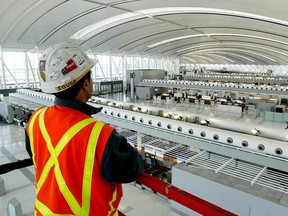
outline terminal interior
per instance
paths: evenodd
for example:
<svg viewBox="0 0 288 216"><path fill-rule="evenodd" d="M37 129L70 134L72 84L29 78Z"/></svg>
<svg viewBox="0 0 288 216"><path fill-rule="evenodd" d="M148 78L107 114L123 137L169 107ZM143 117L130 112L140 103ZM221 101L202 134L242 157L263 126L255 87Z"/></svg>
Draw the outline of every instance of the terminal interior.
<svg viewBox="0 0 288 216"><path fill-rule="evenodd" d="M24 129L32 113L40 106L53 106L54 96L41 91L38 74L39 57L47 48L56 43L65 42L75 43L85 50L89 57L98 61L92 69L94 91L88 105L104 108L94 118L115 127L118 133L126 137L127 141L142 154L145 168L141 179L123 185L124 194L118 210L126 216L157 215L181 216L194 215L251 215L256 216L269 215L286 216L288 211L288 63L288 21L285 1L217 1L207 0L201 1L181 0L176 2L171 0L129 0L125 1L105 0L76 0L38 1L2 0L0 6L0 216L32 216L34 212L35 190L34 167L28 166L4 172L5 165L29 158L25 148ZM158 187L152 188L150 182L160 182Z"/></svg>

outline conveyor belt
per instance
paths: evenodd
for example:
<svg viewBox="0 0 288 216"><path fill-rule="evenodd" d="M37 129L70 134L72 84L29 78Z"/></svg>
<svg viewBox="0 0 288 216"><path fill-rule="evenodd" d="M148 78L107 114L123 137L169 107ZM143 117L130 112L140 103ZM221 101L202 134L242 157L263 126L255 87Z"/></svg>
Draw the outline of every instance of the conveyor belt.
<svg viewBox="0 0 288 216"><path fill-rule="evenodd" d="M198 151L194 151L189 148L189 147L183 145L179 145L169 150L165 153L165 155L176 158L179 162L185 161L197 154L200 152Z"/></svg>
<svg viewBox="0 0 288 216"><path fill-rule="evenodd" d="M133 121L133 126L138 132L132 131L125 129L120 129L119 133L125 136L130 144L137 144L137 132L141 133L142 144L154 150L161 150L162 155L177 159L178 162L184 161L194 166L206 168L245 180L254 184L258 184L282 192L287 193L287 182L288 176L287 171L287 163L286 158L267 155L267 164L257 165L252 162L257 158L262 161L266 160L266 155L263 156L254 152L249 152L244 148L236 149L235 144L238 139L234 139L233 145L231 145L209 140L205 137L195 137L196 129L200 128L208 134L210 127L202 127L195 124L190 124L194 131L193 136L188 133L184 134L184 126L185 122L181 122L181 130L176 131L168 130L164 126L165 121L169 124L171 120L161 119L156 116L151 116L142 114L137 117L138 113L129 113L129 111L112 109L110 110L106 107L110 114L100 114L96 117L105 122L125 128L131 128L131 122L130 118L135 115L137 118L144 117L144 123ZM30 109L35 109L45 104L41 102L52 103L48 96L41 94L31 100L25 100L30 97L27 91L27 95L17 95L17 97L10 97L11 102L16 105L22 106L23 110ZM186 146L185 143L193 143L195 148L198 147L204 150L208 145L215 150L222 149L234 153L229 156L224 156L225 152L212 153L213 149L204 151L197 149L192 149L192 146ZM253 154L253 161L247 162L239 155L246 156L246 150L248 155ZM158 121L163 123L163 127L147 124L149 119L153 119L153 124L157 124ZM120 112L121 116L128 115L127 119L114 116L110 113L113 112ZM175 125L172 129L179 125L179 121L171 121ZM273 141L271 145L276 143L283 144L277 141ZM249 148L253 143L253 138L249 144ZM144 134L155 134L155 137ZM257 139L264 143L265 139ZM265 166L270 166L274 165L273 169ZM229 132L229 136L232 136L232 132ZM167 141L166 138L175 142ZM217 131L213 127L213 132ZM49 100L45 100L46 96ZM231 156L235 153L235 156Z"/></svg>
<svg viewBox="0 0 288 216"><path fill-rule="evenodd" d="M284 193L288 194L288 173L283 171L278 170L267 167L254 164L237 159L209 152L201 152L190 159L186 160L186 164L189 166L214 170L216 174L218 172L252 183L251 185L255 184L259 185Z"/></svg>

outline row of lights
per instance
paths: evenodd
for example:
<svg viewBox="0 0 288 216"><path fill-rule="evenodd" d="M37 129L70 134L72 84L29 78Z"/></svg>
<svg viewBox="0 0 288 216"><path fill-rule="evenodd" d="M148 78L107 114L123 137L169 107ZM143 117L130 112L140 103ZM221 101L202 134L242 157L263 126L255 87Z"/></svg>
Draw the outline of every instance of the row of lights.
<svg viewBox="0 0 288 216"><path fill-rule="evenodd" d="M181 81L167 80L169 81L163 80L143 80L144 83L158 83L167 84L192 85L207 86L226 87L232 87L237 88L235 87L242 88L247 88L263 90L268 90L283 91L285 88L285 87L281 86L261 86L248 84L247 86L246 84L240 85L232 83L225 83L225 84L209 82L210 83L204 82L197 82L185 81ZM287 91L288 87L286 87Z"/></svg>
<svg viewBox="0 0 288 216"><path fill-rule="evenodd" d="M220 75L222 76L214 75L195 75L191 76L186 76L189 77L205 78L209 78L226 79L238 79L253 80L257 79L258 80L265 80L270 81L276 79L274 80L279 80L279 78L277 77L273 78L275 77L270 77L266 78L268 77L251 76L242 76L244 77L238 76L232 76L228 75L230 76ZM286 79L282 78L282 81L288 81L288 79Z"/></svg>
<svg viewBox="0 0 288 216"><path fill-rule="evenodd" d="M135 106L131 109L136 112L147 113L149 112L149 109L144 107L139 107Z"/></svg>
<svg viewBox="0 0 288 216"><path fill-rule="evenodd" d="M177 120L182 120L183 118L184 117L180 114L174 114L170 112L166 113L167 112L163 113L163 117Z"/></svg>
<svg viewBox="0 0 288 216"><path fill-rule="evenodd" d="M280 155L284 154L283 153L283 150L280 148L276 148L275 150L275 154ZM265 146L263 144L259 144L257 147L258 150L263 151L265 150ZM256 134L254 135L257 135L261 134L260 130L259 130L255 128L250 131ZM206 120L202 120L200 123L206 124L207 126L211 124L211 122L205 119ZM227 139L227 143L231 144L233 143L233 139L232 137L228 137ZM240 144L244 147L248 147L248 142L245 140ZM206 137L206 133L205 131L201 131L200 134L201 137ZM218 134L214 134L213 137L214 140L219 140L219 136ZM194 130L193 129L189 129L188 133L191 135L194 134ZM167 124L167 129L171 130L172 129L172 125L171 124ZM179 126L177 127L177 131L182 132L182 128L183 127ZM158 127L162 127L163 126L161 122L158 122L157 125ZM152 125L152 120L149 120L147 124ZM126 113L123 118L128 119L128 115ZM133 116L130 118L134 121L136 120L135 116ZM142 123L144 122L144 119L142 118L138 120ZM121 117L121 115L119 112L116 116ZM106 109L103 113L108 114L107 110ZM114 116L114 112L109 113L113 116Z"/></svg>

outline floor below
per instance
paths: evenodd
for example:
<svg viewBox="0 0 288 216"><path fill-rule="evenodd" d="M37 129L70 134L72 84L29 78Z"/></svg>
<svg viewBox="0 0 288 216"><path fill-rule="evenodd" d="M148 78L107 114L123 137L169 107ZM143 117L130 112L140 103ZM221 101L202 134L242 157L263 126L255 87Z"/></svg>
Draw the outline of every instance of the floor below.
<svg viewBox="0 0 288 216"><path fill-rule="evenodd" d="M168 201L165 197L155 194L148 189L142 190L140 186L135 186L133 182L129 184L123 184L123 190L124 194L119 207L119 210L127 216L145 216L149 215L170 216L175 216L179 215L172 210ZM22 212L23 216L32 216L35 197L34 167L30 166L19 170L15 170L5 174L0 175L0 178L4 179L5 191L6 191L4 195L0 196L0 216L7 216L7 203L15 197L21 204ZM0 165L28 158L28 155L25 149L24 138L24 129L16 125L0 124Z"/></svg>

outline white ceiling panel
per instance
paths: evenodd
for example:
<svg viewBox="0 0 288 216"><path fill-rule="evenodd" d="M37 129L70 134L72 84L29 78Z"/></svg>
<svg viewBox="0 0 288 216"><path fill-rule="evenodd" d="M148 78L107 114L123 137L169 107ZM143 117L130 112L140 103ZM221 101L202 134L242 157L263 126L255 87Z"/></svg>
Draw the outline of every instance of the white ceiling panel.
<svg viewBox="0 0 288 216"><path fill-rule="evenodd" d="M128 21L123 23L119 25L114 26L103 31L98 34L93 35L90 39L85 41L82 45L88 49L91 49L96 52L98 51L102 52L108 49L106 48L119 52L114 48L117 47L121 48L121 47L129 44L131 40L138 40L139 37L145 37L146 34L152 34L162 30L163 31L175 28L174 25L169 25L161 21L155 21L154 19L150 19L146 17L142 17L138 20ZM106 43L105 48L103 48L103 43Z"/></svg>
<svg viewBox="0 0 288 216"><path fill-rule="evenodd" d="M204 0L200 1L182 0L93 0L13 0L0 0L0 42L4 50L34 50L36 46L41 50L46 48L52 44L65 41L71 41L79 44L87 50L91 50L96 53L109 52L113 53L142 54L154 55L156 54L177 56L182 60L193 57L197 63L209 62L208 58L217 63L229 62L253 64L247 59L252 59L254 64L288 64L288 27L287 4L286 0L269 1L257 0L250 1L244 0Z"/></svg>
<svg viewBox="0 0 288 216"><path fill-rule="evenodd" d="M0 18L8 9L16 0L1 0L0 14Z"/></svg>
<svg viewBox="0 0 288 216"><path fill-rule="evenodd" d="M191 34L195 33L194 31L173 25L161 22L156 22L152 20L153 24L146 25L149 23L145 18L144 20L138 20L137 25L133 25L131 29L131 24L123 25L110 29L104 33L98 35L93 39L98 41L97 46L91 47L96 51L98 49L102 50L103 46L105 46L104 50L109 48L110 46L112 51L117 52L117 49L119 52L136 53L143 52L147 45L152 44L158 41L160 36L162 39L174 37L176 35L181 35L190 33ZM116 31L120 34L112 36L111 37L111 33Z"/></svg>

